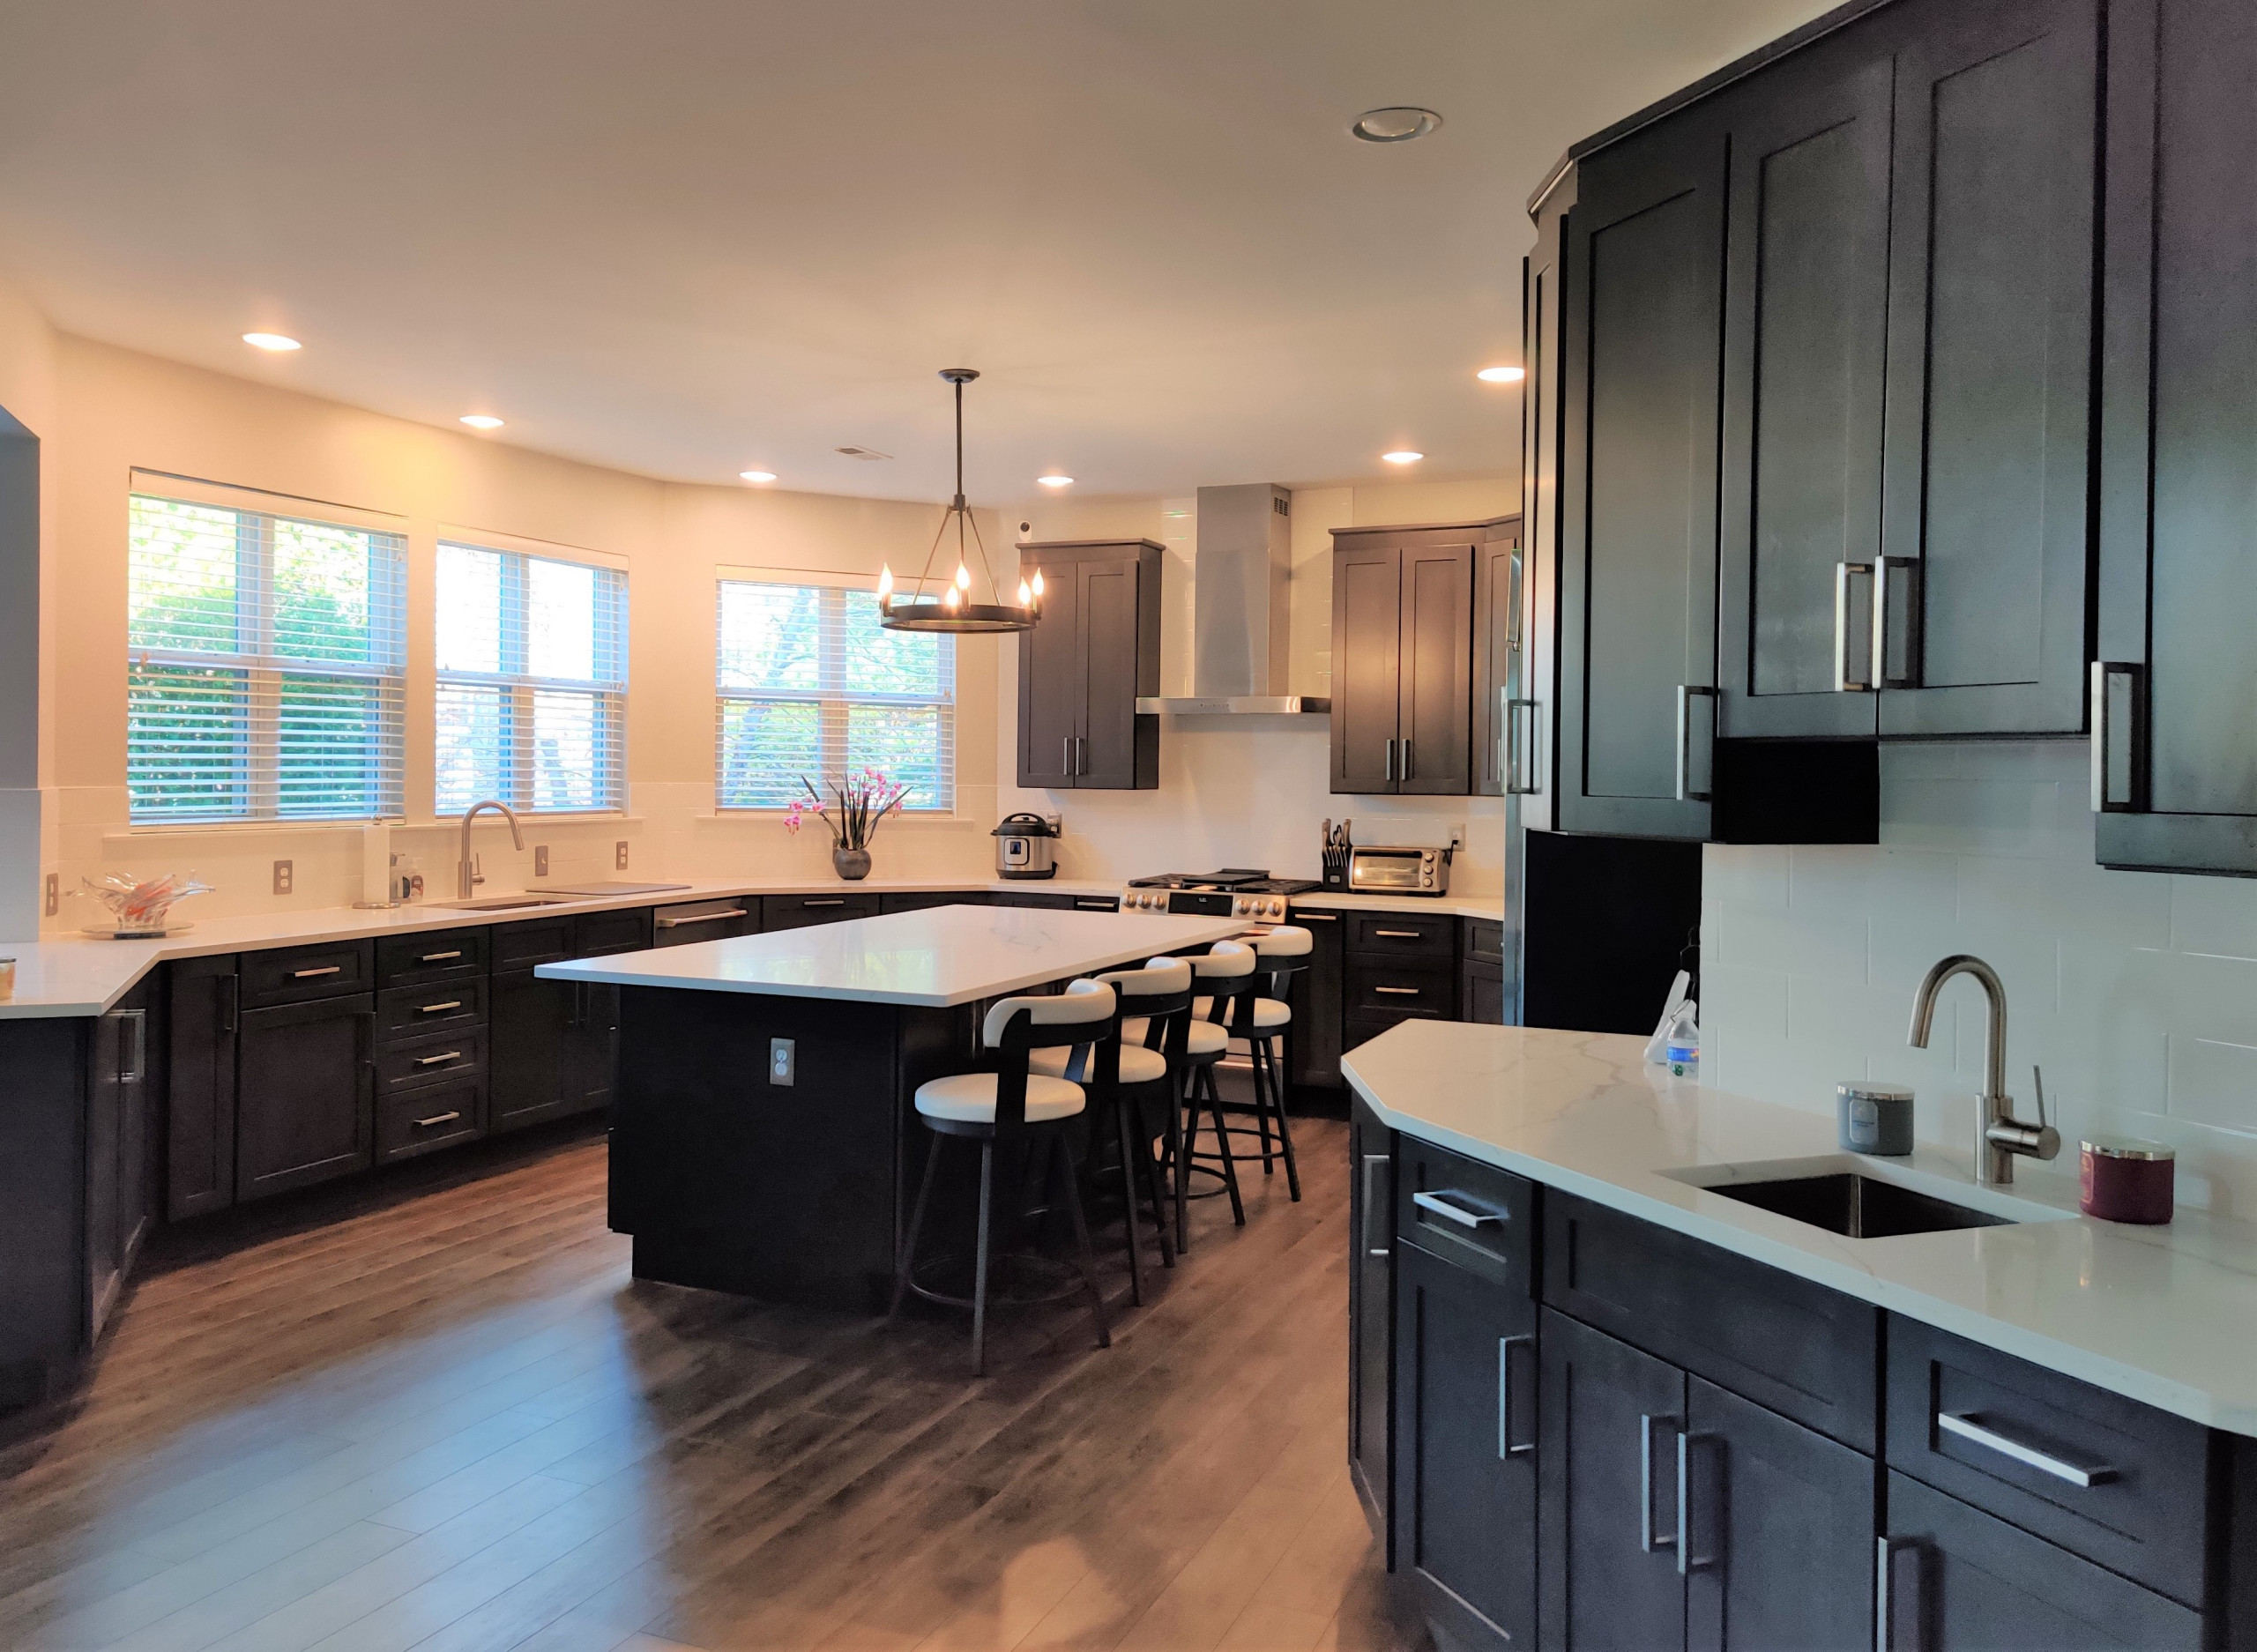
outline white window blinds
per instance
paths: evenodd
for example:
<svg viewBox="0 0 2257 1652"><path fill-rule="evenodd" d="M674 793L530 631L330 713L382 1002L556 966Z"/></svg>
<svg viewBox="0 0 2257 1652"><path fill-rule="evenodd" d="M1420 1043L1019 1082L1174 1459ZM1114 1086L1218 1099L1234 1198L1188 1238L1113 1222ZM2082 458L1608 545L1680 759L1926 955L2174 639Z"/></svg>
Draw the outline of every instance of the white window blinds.
<svg viewBox="0 0 2257 1652"><path fill-rule="evenodd" d="M451 815L486 798L498 799L524 812L617 810L625 805L624 725L627 681L627 581L624 572L569 561L443 541L437 549L435 809Z"/></svg>
<svg viewBox="0 0 2257 1652"><path fill-rule="evenodd" d="M136 493L129 499L129 817L138 824L246 820L384 818L402 813L406 544L398 533Z"/></svg>
<svg viewBox="0 0 2257 1652"><path fill-rule="evenodd" d="M801 795L801 776L818 786L869 767L909 785L905 810L947 813L954 809L954 638L945 635L887 631L880 626L876 602L867 590L724 579L719 584L717 805L722 808L781 808Z"/></svg>

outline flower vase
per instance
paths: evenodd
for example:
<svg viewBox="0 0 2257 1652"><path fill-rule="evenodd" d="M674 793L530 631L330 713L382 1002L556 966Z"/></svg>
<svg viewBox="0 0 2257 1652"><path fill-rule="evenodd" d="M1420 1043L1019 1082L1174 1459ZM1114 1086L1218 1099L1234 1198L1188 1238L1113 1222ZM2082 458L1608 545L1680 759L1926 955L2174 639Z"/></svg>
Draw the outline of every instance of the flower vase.
<svg viewBox="0 0 2257 1652"><path fill-rule="evenodd" d="M837 874L844 881L859 881L868 876L873 865L868 849L836 846L833 852L833 865Z"/></svg>

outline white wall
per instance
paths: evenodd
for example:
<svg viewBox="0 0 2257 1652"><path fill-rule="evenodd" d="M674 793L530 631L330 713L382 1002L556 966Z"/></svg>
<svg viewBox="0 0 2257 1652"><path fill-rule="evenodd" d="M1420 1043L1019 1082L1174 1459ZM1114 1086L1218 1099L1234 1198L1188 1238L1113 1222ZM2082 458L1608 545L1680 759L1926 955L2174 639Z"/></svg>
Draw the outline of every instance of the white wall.
<svg viewBox="0 0 2257 1652"><path fill-rule="evenodd" d="M1168 871L1201 872L1227 865L1264 867L1280 875L1317 876L1322 819L1352 817L1359 842L1381 843L1403 835L1398 824L1464 826L1464 845L1453 864L1453 891L1500 893L1505 871L1501 799L1345 797L1330 793L1330 720L1322 716L1168 718L1163 723L1159 787L1147 792L1021 791L1015 786L1016 654L1005 653L998 685L998 807L1062 813L1061 876L1111 880ZM1288 691L1326 696L1330 688L1330 528L1478 520L1516 510L1520 487L1516 476L1486 480L1294 490ZM1196 570L1196 501L1189 499L1037 501L1006 515L1013 528L1025 521L1035 541L1123 536L1148 537L1169 548L1164 566L1162 691L1188 693L1189 640Z"/></svg>
<svg viewBox="0 0 2257 1652"><path fill-rule="evenodd" d="M2257 881L2102 870L2095 865L2083 742L1888 746L1882 749L1881 843L1877 847L1708 847L1703 859L1703 1063L1709 1083L1782 1104L1831 1111L1834 1084L1860 1075L1916 1085L1918 1135L1971 1152L1985 1027L1979 989L1962 980L1946 988L1930 1053L1908 1047L1913 990L1928 967L1948 953L1972 952L1997 968L2009 993L2008 1082L2020 1117L2035 1118L2030 1066L2039 1062L2066 1149L2050 1168L2018 1161L2017 1174L2075 1174L2075 1142L2083 1131L2123 1131L2177 1145L2180 1202L2257 1217Z"/></svg>

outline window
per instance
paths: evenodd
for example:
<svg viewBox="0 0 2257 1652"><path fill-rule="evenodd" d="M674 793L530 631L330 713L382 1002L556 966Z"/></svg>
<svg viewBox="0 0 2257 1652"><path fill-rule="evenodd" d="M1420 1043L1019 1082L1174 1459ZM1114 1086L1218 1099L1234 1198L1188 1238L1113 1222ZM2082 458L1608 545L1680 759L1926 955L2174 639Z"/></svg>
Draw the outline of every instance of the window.
<svg viewBox="0 0 2257 1652"><path fill-rule="evenodd" d="M401 534L134 492L129 501L128 815L134 823L292 819L371 819L400 815L404 728L405 545Z"/></svg>
<svg viewBox="0 0 2257 1652"><path fill-rule="evenodd" d="M910 785L905 810L946 813L954 810L954 638L946 635L894 632L881 628L876 601L865 589L723 580L719 590L717 804L720 808L779 808L801 795L801 776L817 785L869 766Z"/></svg>
<svg viewBox="0 0 2257 1652"><path fill-rule="evenodd" d="M626 576L621 571L574 562L442 541L437 549L435 809L451 815L490 797L524 811L595 811L623 807L627 617Z"/></svg>

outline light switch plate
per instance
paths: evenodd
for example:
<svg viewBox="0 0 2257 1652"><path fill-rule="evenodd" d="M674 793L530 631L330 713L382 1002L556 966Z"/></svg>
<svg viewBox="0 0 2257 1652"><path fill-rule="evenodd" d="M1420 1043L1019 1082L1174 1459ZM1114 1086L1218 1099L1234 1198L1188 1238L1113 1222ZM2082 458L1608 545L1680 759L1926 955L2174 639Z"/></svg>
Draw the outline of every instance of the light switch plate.
<svg viewBox="0 0 2257 1652"><path fill-rule="evenodd" d="M772 1037L770 1043L769 1078L771 1085L790 1087L795 1084L795 1039Z"/></svg>
<svg viewBox="0 0 2257 1652"><path fill-rule="evenodd" d="M629 864L629 842L625 840L616 840L615 846L615 867L618 870L628 870Z"/></svg>
<svg viewBox="0 0 2257 1652"><path fill-rule="evenodd" d="M60 873L47 873L44 882L44 897L43 912L46 917L59 916L60 888Z"/></svg>
<svg viewBox="0 0 2257 1652"><path fill-rule="evenodd" d="M550 870L549 850L546 844L534 846L534 874L536 877L545 878L548 876Z"/></svg>
<svg viewBox="0 0 2257 1652"><path fill-rule="evenodd" d="M294 861L290 859L275 859L272 864L272 893L279 896L287 896L294 892Z"/></svg>

